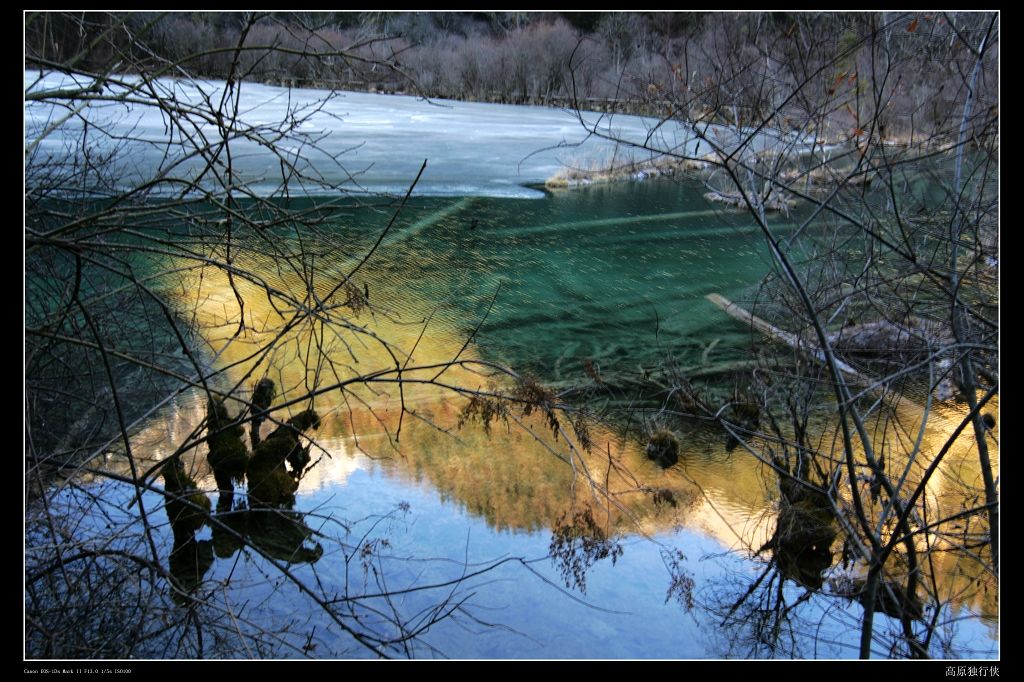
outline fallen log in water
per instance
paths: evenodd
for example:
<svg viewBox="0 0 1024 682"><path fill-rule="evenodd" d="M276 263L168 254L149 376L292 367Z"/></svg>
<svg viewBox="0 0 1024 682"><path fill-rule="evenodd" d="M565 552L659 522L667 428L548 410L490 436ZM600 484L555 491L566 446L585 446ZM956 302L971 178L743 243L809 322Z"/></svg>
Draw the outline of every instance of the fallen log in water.
<svg viewBox="0 0 1024 682"><path fill-rule="evenodd" d="M756 316L717 293L705 295L708 300L732 317L789 346L824 364L826 363L826 356L819 346L790 332L785 331ZM859 371L835 357L836 367L845 375L875 392L888 393L884 382ZM918 417L923 418L927 413L924 407L898 394L894 394L901 407L908 408L917 413Z"/></svg>
<svg viewBox="0 0 1024 682"><path fill-rule="evenodd" d="M715 202L722 203L744 209L747 209L747 203L741 195L735 194L727 194L717 191L713 191L704 194L704 198L710 201ZM787 200L777 197L764 201L765 210L778 211L788 215L790 209L796 206L796 202L792 200Z"/></svg>
<svg viewBox="0 0 1024 682"><path fill-rule="evenodd" d="M794 334L780 329L743 309L717 293L710 293L706 298L733 318L750 325L759 331L809 355L823 364L826 360L823 351ZM860 381L868 383L874 383L874 381L849 365L837 359L835 364L842 372Z"/></svg>

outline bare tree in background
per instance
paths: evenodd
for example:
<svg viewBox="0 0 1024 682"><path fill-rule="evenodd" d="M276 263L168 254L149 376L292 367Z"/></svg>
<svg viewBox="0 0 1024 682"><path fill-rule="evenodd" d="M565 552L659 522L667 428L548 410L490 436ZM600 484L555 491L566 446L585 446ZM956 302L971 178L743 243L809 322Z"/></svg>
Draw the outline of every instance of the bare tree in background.
<svg viewBox="0 0 1024 682"><path fill-rule="evenodd" d="M672 62L667 79L648 83L649 108L665 112L645 140L614 137L614 116L585 125L593 135L612 138L633 155L625 169L686 173L701 164L709 198L748 212L762 234L774 268L757 292L739 305L716 297L718 306L750 327L755 346L778 345L774 358L742 381L726 402L711 400L680 375L663 410L717 419L733 444L770 466L779 507L776 533L764 547L750 547L750 554L771 559L745 594L720 597L722 620L748 629L756 650L798 656L797 643L785 633L816 626L798 619L799 605L819 590L861 603L859 656L949 656L943 634L955 619L947 608L952 599L998 587L999 507L994 400L998 395L998 14L940 13L710 15L686 58L707 65L702 73ZM939 584L936 567L952 555L973 567L971 586ZM807 589L793 604L781 587L787 579ZM891 615L896 628L885 632L874 613ZM952 502L932 492L944 484L956 489ZM581 51L574 56L573 72L585 68ZM977 478L959 474L966 459Z"/></svg>

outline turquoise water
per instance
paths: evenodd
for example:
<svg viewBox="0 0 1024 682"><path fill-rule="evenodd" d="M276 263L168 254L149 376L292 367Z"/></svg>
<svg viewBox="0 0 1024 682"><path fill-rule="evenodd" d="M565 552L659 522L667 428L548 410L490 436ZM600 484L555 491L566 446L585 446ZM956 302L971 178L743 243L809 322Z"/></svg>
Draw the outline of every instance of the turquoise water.
<svg viewBox="0 0 1024 682"><path fill-rule="evenodd" d="M636 371L639 364L650 366L670 353L685 362L697 360L706 345L719 338L712 360L733 359L738 348L750 347L750 336L703 298L714 291L730 297L749 292L771 266L757 228L744 213L717 208L704 200L700 182L650 181L591 187L553 194L542 200L476 198L420 201L405 215L374 261L378 281L396 288L410 287L423 297L433 301L468 334L482 318L494 297L494 305L474 340L487 355L550 380L580 378L582 358L598 361L604 370ZM772 227L782 236L793 230L799 216L773 217Z"/></svg>

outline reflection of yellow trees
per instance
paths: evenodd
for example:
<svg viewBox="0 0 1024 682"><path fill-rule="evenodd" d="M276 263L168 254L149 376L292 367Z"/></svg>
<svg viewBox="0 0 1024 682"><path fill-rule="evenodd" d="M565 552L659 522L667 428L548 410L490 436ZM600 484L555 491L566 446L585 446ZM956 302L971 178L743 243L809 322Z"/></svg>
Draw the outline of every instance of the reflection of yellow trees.
<svg viewBox="0 0 1024 682"><path fill-rule="evenodd" d="M493 427L489 436L479 424L470 423L448 435L421 423L411 427L408 440L403 440L402 455L398 468L417 480L427 479L444 496L462 504L472 513L483 517L496 528L534 530L548 526L572 503L574 478L571 467L555 457L549 449L558 446L538 415L522 418L532 434L515 428L506 429L504 425ZM431 415L434 421L452 426L458 417L453 405L440 405ZM582 498L582 482L578 496Z"/></svg>
<svg viewBox="0 0 1024 682"><path fill-rule="evenodd" d="M988 548L977 548L979 558L974 558L959 552L939 552L933 557L934 573L940 577L940 599L952 603L954 616L965 608L975 613L979 613L993 625L993 636L995 636L999 613L999 592L997 579L985 566L992 566Z"/></svg>
<svg viewBox="0 0 1024 682"><path fill-rule="evenodd" d="M353 447L354 438L338 434L339 427L361 433L360 443L388 474L416 482L427 481L446 498L456 501L497 528L515 530L533 530L549 527L573 505L592 505L603 511L598 517L607 524L609 508L613 527L618 531L634 530L625 517L632 515L663 519L663 523L651 523L664 529L672 526L677 513L695 496L690 484L681 477L668 478L658 466L646 461L638 445L618 443L611 431L592 426L593 447L589 453L577 447L571 456L551 432L546 416L535 412L528 416L512 407L509 424L493 423L489 433L475 420L458 427L461 398L417 404L417 413L432 423L414 419L404 427L400 443L392 444L382 437L381 415L358 409L325 422L316 443L334 453ZM600 493L590 487L585 471L602 487L606 485L622 508L608 505ZM678 507L652 501L657 490L673 491Z"/></svg>
<svg viewBox="0 0 1024 682"><path fill-rule="evenodd" d="M225 370L221 390L232 389L236 414L262 376L272 378L280 389L264 431L268 432L311 404L300 397L314 391L316 411L324 418L310 452L313 462L323 459L302 481L299 492L348 476L360 451L389 475L427 483L499 529L530 530L554 527L558 519L591 507L594 522L611 533L658 533L683 525L710 533L729 547L761 548L775 531L778 489L769 468L740 450L728 455L722 435L710 429L679 430L679 464L664 470L648 458L643 444L624 440L602 425L589 425L589 450L579 445L569 419L558 412L561 434L553 434L550 416L543 409L527 414L512 404L505 414L466 416L467 395L457 395L445 386L486 390L496 378L465 364L452 365L439 374L440 366L454 359L474 360L474 348L454 325L432 315L432 303L415 297L391 272L378 283L371 271L364 274L373 284L373 309L349 305L359 285L335 287L337 273L327 268L303 275L282 273L264 263L268 284L282 296L268 296L263 286L236 278L233 288L221 271L196 272L182 292L180 307L199 322L204 341ZM946 407L934 408L921 441L921 455L912 463L898 453L911 451L922 415L916 406L904 406L873 426L876 439L888 442L887 469L896 480L906 469L906 487L913 485L962 415ZM929 524L970 507L980 488L980 472L970 438L961 438L928 488ZM938 552L921 568L938 579L940 596L988 614L996 614L997 586L981 564L959 554ZM166 420L150 422L135 438L157 461L174 449L204 416L201 406L186 401L166 411ZM317 291L320 306L342 315L343 324L324 324L314 315L295 320L299 304L286 292ZM982 534L983 517L944 523L952 544L963 543L963 534ZM834 427L818 424L816 446L822 453L834 452L838 444ZM194 464L197 481L207 474L202 451ZM391 373L397 362L402 371L402 392ZM244 302L245 323L241 328L236 291ZM488 416L489 430L480 425L481 416Z"/></svg>

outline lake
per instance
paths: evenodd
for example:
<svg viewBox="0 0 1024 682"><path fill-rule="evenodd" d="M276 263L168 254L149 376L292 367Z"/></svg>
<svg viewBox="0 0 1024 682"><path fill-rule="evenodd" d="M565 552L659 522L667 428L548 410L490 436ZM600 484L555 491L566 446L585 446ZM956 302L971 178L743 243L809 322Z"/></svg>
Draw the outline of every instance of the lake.
<svg viewBox="0 0 1024 682"><path fill-rule="evenodd" d="M175 539L159 491L143 494L171 574L197 600L190 608L161 581L124 588L161 604L142 627L140 654L188 657L277 657L636 658L855 657L863 608L836 587L864 573L836 558L819 572L818 590L767 567L766 545L778 522L778 483L768 467L742 449L727 450L725 433L710 423L670 420L640 401L630 413L629 396L604 384L633 386L668 362L692 372L747 361L766 343L704 299L709 292L748 301L773 263L751 218L706 202L701 178L631 181L552 192L537 187L563 164L618 152L585 136L567 112L496 105L427 102L385 95L345 94L304 121L311 135L333 133L308 162L348 148L343 167L358 170L351 197L313 230L239 230L231 262L248 277L232 277L206 262L225 258L223 243L191 239L187 225L171 232L193 255L170 249L145 267L174 273L153 285L192 328L194 346L218 371L214 387L244 401L262 376L275 380L279 421L311 405L299 398L313 391L322 423L315 433L311 468L288 510L222 509L187 542ZM926 572L947 598L934 614L943 634L931 654L949 657L998 657L998 586L977 560L951 553ZM129 484L94 473L57 497L67 518L83 517L74 534L97 541L117 527L113 547L133 547L144 540ZM466 412L470 391L501 392L515 383L496 366L506 366L597 412L607 408L620 418L587 420L588 448L569 413L553 429L548 415L515 407L488 422ZM189 389L134 428L131 448L142 466L156 464L198 433L206 416L206 394ZM957 445L929 493L942 511L961 509L981 478L969 439ZM244 86L246 115L272 123L283 107L321 99L325 92ZM623 426L622 413L648 432L670 426L680 438L679 464L663 470L644 455L645 441ZM207 499L217 502L217 487L202 444L184 454L185 471ZM251 149L239 171L270 194L275 186L269 160ZM943 403L924 434L938 446L966 411ZM385 234L395 208L380 192L403 193L426 158L427 167L414 195ZM120 107L118 124L160 137L158 119ZM878 613L875 620L877 656L900 632L899 621ZM813 429L823 450L831 451L834 430L824 403ZM807 211L799 208L790 215L769 217L776 235L791 234ZM604 123L627 135L643 135L651 123L630 116ZM129 156L143 175L167 160L154 150ZM102 467L117 476L130 474L123 450L114 447ZM300 313L315 300L344 325ZM324 200L314 192L290 199L296 210ZM38 127L51 114L25 110ZM351 305L361 290L370 305Z"/></svg>

